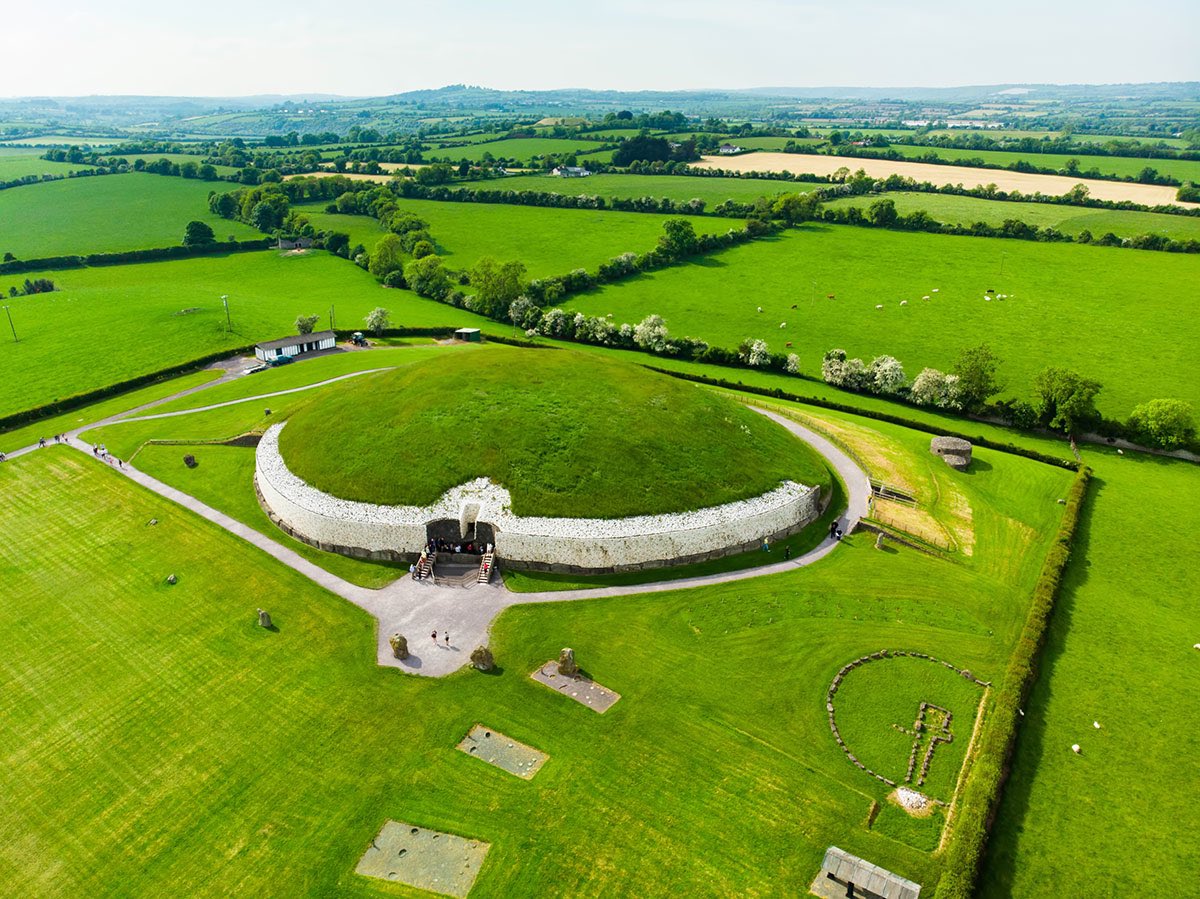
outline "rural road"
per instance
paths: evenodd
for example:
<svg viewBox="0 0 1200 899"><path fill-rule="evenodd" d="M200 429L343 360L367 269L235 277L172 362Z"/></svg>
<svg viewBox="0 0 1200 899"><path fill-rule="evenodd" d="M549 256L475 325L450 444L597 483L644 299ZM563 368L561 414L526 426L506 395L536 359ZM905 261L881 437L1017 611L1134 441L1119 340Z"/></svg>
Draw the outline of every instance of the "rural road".
<svg viewBox="0 0 1200 899"><path fill-rule="evenodd" d="M567 601L662 592L733 582L788 571L815 563L833 551L838 542L828 538L812 550L791 559L749 569L648 584L534 593L512 593L500 581L468 588L448 587L404 577L378 590L357 586L324 570L285 545L127 464L114 470L159 495L186 508L254 546L329 591L362 608L377 619L377 664L424 676L445 676L467 665L471 650L487 643L491 624L504 609L520 604ZM870 488L867 476L855 462L826 438L789 419L766 410L749 407L779 424L813 447L838 474L847 487L847 510L838 521L847 534L868 511ZM67 444L95 460L91 445L79 439L77 432L119 420L134 420L133 414L229 380L229 376L67 433ZM178 416L310 389L367 372L360 372L297 388L178 412L139 416L136 420ZM394 658L387 637L399 631L409 640L410 657L402 661ZM435 646L429 636L434 631L450 633L451 646ZM9 454L10 459L38 449L33 445Z"/></svg>

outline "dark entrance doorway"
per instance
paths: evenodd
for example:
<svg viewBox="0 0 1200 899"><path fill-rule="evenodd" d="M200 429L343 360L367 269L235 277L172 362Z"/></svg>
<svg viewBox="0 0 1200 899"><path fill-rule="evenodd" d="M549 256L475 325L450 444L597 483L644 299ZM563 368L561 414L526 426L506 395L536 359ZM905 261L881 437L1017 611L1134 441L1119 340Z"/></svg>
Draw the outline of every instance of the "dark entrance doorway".
<svg viewBox="0 0 1200 899"><path fill-rule="evenodd" d="M440 519L428 523L426 528L427 534L427 542L436 542L443 541L451 545L462 545L473 544L477 553L482 553L484 546L495 543L494 527L486 522L471 522L468 526L466 535L462 535L459 521L455 519Z"/></svg>

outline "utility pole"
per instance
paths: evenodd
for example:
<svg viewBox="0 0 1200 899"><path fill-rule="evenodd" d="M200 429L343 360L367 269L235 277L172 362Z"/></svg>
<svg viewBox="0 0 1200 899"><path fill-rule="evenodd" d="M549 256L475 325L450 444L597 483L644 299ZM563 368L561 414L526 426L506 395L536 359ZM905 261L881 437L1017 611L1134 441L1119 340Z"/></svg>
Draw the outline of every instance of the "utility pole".
<svg viewBox="0 0 1200 899"><path fill-rule="evenodd" d="M222 295L221 298L225 308L227 323L227 332L231 332L231 328L230 315L227 295Z"/></svg>
<svg viewBox="0 0 1200 899"><path fill-rule="evenodd" d="M329 313L330 326L330 330L336 330L335 325L334 307L335 306L331 305Z"/></svg>
<svg viewBox="0 0 1200 899"><path fill-rule="evenodd" d="M11 314L10 307L5 304L4 308L7 314L8 319L13 336L14 342L19 342L12 319Z"/></svg>

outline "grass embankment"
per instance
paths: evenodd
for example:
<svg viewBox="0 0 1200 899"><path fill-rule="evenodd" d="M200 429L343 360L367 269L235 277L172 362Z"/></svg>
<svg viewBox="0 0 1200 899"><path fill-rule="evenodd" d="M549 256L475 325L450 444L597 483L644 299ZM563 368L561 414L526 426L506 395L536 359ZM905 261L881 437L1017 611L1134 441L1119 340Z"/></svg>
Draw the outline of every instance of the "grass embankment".
<svg viewBox="0 0 1200 899"><path fill-rule="evenodd" d="M53 279L60 289L55 292L7 300L21 342L0 342L1 415L161 369L225 349L231 349L293 333L296 315L314 313L325 316L333 305L338 327L363 327L364 316L377 305L389 308L396 326L480 325L484 321L473 314L420 298L408 291L382 289L371 275L340 259L318 252L293 256L268 251L165 262L49 272L0 278L0 289L41 274ZM229 295L232 331L225 332L226 318L220 296Z"/></svg>
<svg viewBox="0 0 1200 899"><path fill-rule="evenodd" d="M663 232L662 225L670 216L637 213L417 200L399 200L399 208L424 219L448 268L469 269L483 256L491 256L500 261L519 260L526 265L529 278L561 275L581 266L594 272L598 265L626 252L643 253L654 248ZM326 203L299 207L317 228L350 233L352 243L361 243L370 251L384 234L376 220L363 216L323 213ZM742 222L724 219L702 218L692 220L697 233L722 233ZM504 185L507 181L493 181L487 185Z"/></svg>
<svg viewBox="0 0 1200 899"><path fill-rule="evenodd" d="M701 337L716 345L735 347L746 338L765 338L774 352L796 351L804 372L819 375L822 354L839 346L853 356L895 355L912 378L926 365L949 370L961 349L986 341L1004 361L1001 373L1009 395L1028 397L1035 374L1046 366L1072 367L1104 384L1097 404L1107 415L1122 416L1138 403L1154 397L1179 397L1200 406L1200 382L1191 377L1190 347L1200 339L1200 326L1194 317L1181 316L1181 285L1200 280L1200 257L1109 248L895 232L839 226L806 226L773 239L738 247L694 263L637 277L570 300L567 308L636 323L649 312L662 315L673 333ZM1010 296L1007 300L984 301L988 288ZM731 371L729 378L744 379L748 373Z"/></svg>
<svg viewBox="0 0 1200 899"><path fill-rule="evenodd" d="M244 224L220 218L208 210L207 197L218 185L197 180L137 173L60 180L0 192L0 250L27 259L165 247L181 244L187 223L196 219L211 225L218 240L262 238L263 234ZM0 276L1 282L15 276Z"/></svg>
<svg viewBox="0 0 1200 899"><path fill-rule="evenodd" d="M869 808L887 789L852 767L830 736L823 706L824 688L844 662L886 644L930 652L988 677L1003 669L1045 544L1061 472L1006 456L992 470L999 506L980 501L975 517L1018 515L1030 551L1005 560L1006 576L908 551L876 553L869 539L854 537L822 564L790 574L715 588L512 609L495 622L491 643L503 671L497 678L466 672L434 682L375 667L371 619L244 544L73 451L57 448L0 467L6 526L0 534L0 574L6 587L0 629L9 638L0 676L8 704L0 781L12 805L0 824L0 882L43 895L163 892L185 882L195 896L272 891L282 882L302 895L376 896L380 886L353 875L353 865L387 817L478 837L493 845L473 894L485 897L534 892L671 895L702 889L721 894L802 894L828 845L837 844L932 887L940 863L880 817L874 831L863 827ZM600 717L531 682L525 675L564 645L572 645L588 672L623 695L611 712ZM477 720L549 753L551 759L532 783L504 776L453 748ZM1035 496L1009 497L1000 487L1015 470L1049 472ZM256 628L254 608L269 608L279 632Z"/></svg>
<svg viewBox="0 0 1200 899"><path fill-rule="evenodd" d="M451 488L485 475L510 491L515 515L609 518L689 510L756 496L789 479L809 485L827 485L828 475L818 456L780 427L728 400L680 381L590 355L558 351L487 348L471 354L440 355L414 368L351 379L295 413L281 436L281 450L292 471L318 489L346 499L387 504L429 505Z"/></svg>
<svg viewBox="0 0 1200 899"><path fill-rule="evenodd" d="M1109 232L1125 239L1145 234L1161 235L1176 240L1200 239L1200 217L1120 210L1091 209L1065 205L987 200L973 197L917 192L890 192L881 196L892 200L901 216L923 209L935 220L945 223L969 225L980 221L999 227L1005 220L1016 219L1041 228L1053 227L1067 234L1077 235L1085 229L1097 238ZM879 197L869 196L834 200L826 205L833 208L856 206L865 211Z"/></svg>

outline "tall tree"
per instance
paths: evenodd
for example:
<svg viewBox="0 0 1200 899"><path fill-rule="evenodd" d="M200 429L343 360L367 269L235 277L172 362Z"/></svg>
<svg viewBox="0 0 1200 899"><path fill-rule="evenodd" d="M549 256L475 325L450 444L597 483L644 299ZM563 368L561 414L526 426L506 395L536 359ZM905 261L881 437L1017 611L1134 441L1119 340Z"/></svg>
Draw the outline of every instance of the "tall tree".
<svg viewBox="0 0 1200 899"><path fill-rule="evenodd" d="M1035 403L1041 423L1070 435L1077 426L1098 417L1094 401L1102 386L1097 382L1086 378L1071 370L1048 367L1038 374L1034 382Z"/></svg>
<svg viewBox="0 0 1200 899"><path fill-rule="evenodd" d="M977 412L984 406L989 398L1000 392L1003 387L996 377L1000 361L992 352L989 345L985 343L965 350L960 354L953 368L953 374L958 377L958 396L964 408L972 412Z"/></svg>

